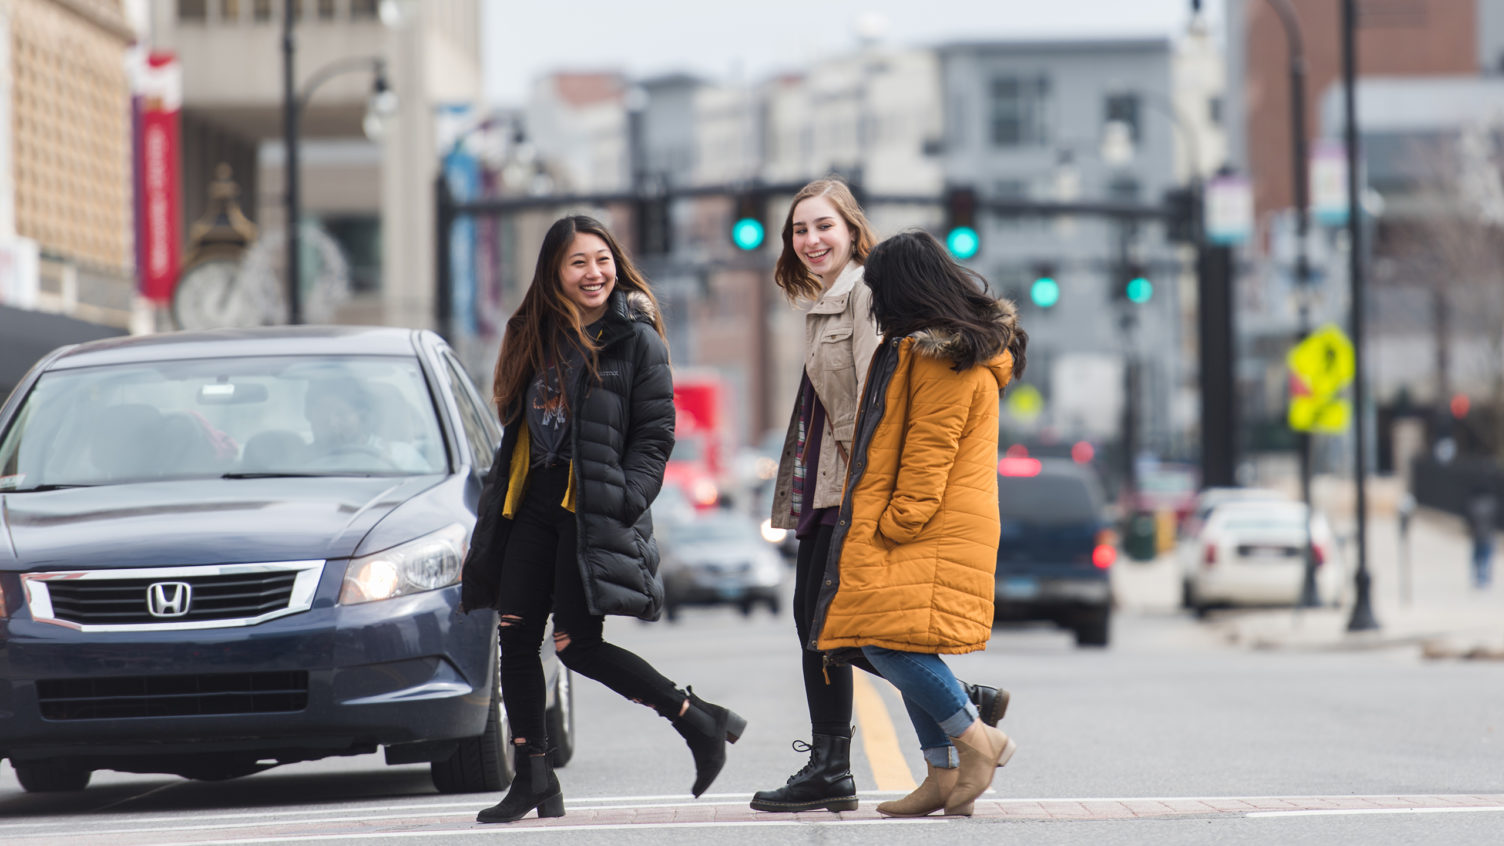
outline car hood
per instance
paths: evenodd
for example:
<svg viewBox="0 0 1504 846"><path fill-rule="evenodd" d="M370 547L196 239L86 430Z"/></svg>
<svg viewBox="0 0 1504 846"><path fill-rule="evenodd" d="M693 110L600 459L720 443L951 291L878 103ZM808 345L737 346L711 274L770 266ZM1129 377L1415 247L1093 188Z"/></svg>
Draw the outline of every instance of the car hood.
<svg viewBox="0 0 1504 846"><path fill-rule="evenodd" d="M352 555L363 537L392 510L442 480L441 476L356 478L341 477L171 481L0 495L0 563L10 559L19 570L67 566L122 567L342 558Z"/></svg>

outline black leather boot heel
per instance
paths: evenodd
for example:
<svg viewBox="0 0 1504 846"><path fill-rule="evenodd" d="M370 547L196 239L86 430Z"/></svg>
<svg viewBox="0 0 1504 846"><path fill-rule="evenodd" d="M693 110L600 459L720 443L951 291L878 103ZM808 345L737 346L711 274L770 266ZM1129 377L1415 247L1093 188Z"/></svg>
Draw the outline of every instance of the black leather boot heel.
<svg viewBox="0 0 1504 846"><path fill-rule="evenodd" d="M696 778L692 788L692 795L698 797L710 786L725 764L727 743L735 743L744 731L747 723L743 717L721 706L708 703L696 696L690 686L687 693L688 706L682 714L671 719L673 726L685 739L692 753L696 768Z"/></svg>
<svg viewBox="0 0 1504 846"><path fill-rule="evenodd" d="M808 751L810 755L809 764L788 779L784 787L773 790L757 791L750 804L753 810L776 812L793 812L817 810L838 811L852 811L858 809L858 800L850 767L850 737L814 734L810 745L797 740L793 747L798 751Z"/></svg>
<svg viewBox="0 0 1504 846"><path fill-rule="evenodd" d="M565 812L560 786L549 762L548 751L530 745L516 748L517 763L515 776L505 797L497 804L478 813L477 821L483 823L515 822L536 809L539 818L562 817Z"/></svg>

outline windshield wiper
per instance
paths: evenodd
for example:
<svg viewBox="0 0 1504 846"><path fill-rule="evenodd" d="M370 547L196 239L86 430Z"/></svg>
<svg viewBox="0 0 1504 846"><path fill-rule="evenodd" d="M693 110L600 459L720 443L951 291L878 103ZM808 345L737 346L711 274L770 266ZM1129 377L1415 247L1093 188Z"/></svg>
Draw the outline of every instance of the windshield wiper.
<svg viewBox="0 0 1504 846"><path fill-rule="evenodd" d="M0 493L12 493L45 492L66 489L95 487L99 485L92 483L50 483L27 487L17 488L9 490L0 489Z"/></svg>
<svg viewBox="0 0 1504 846"><path fill-rule="evenodd" d="M311 478L329 476L325 473L301 472L266 472L232 472L223 474L218 478L225 479L251 479L274 478Z"/></svg>

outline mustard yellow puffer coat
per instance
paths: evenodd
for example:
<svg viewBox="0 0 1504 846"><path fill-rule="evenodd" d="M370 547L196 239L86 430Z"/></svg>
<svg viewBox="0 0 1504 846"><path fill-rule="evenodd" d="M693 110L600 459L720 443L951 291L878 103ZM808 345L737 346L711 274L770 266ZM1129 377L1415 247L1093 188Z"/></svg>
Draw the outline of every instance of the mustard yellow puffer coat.
<svg viewBox="0 0 1504 846"><path fill-rule="evenodd" d="M958 373L953 368L953 348L962 338L931 330L904 338L887 340L874 357L853 446L853 460L815 614L815 649L826 651L869 645L922 653L965 653L985 649L993 622L994 577L1000 528L997 482L999 397L1012 376L1013 356L1000 350L988 361ZM998 317L1013 324L1015 311L1005 303Z"/></svg>

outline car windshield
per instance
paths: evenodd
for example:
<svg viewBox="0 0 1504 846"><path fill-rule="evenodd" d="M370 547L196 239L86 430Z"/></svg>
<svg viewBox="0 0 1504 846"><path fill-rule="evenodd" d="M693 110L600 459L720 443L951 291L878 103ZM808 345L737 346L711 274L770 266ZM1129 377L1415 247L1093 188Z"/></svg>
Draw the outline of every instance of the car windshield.
<svg viewBox="0 0 1504 846"><path fill-rule="evenodd" d="M1000 476L998 481L1000 514L1003 520L1021 522L1047 524L1061 524L1091 522L1099 519L1101 511L1098 498L1087 480L1074 475L1044 473L1034 476Z"/></svg>
<svg viewBox="0 0 1504 846"><path fill-rule="evenodd" d="M368 356L289 357L270 356L145 362L46 372L31 390L0 442L0 491L19 491L185 478L297 475L410 475L445 472L446 462L434 406L417 362L411 358Z"/></svg>
<svg viewBox="0 0 1504 846"><path fill-rule="evenodd" d="M1305 526L1305 514L1304 510L1286 509L1279 510L1230 512L1217 522L1222 529L1237 532L1286 532L1303 531Z"/></svg>

